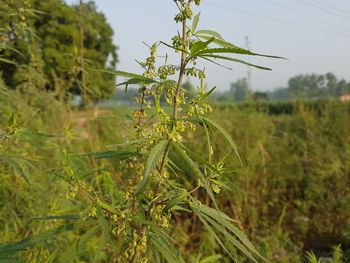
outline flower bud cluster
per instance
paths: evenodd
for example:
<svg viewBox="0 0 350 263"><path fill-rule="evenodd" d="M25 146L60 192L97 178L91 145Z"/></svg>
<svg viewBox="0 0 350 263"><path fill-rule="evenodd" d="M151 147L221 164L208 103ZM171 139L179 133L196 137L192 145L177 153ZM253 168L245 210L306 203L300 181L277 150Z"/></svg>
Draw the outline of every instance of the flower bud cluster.
<svg viewBox="0 0 350 263"><path fill-rule="evenodd" d="M118 209L118 212L114 214L111 215L111 220L112 218L114 228L113 229L112 231L113 235L118 236L122 235L123 236L127 235L126 234L126 230L127 224L131 222L130 213L130 211L126 209L127 210L124 210Z"/></svg>
<svg viewBox="0 0 350 263"><path fill-rule="evenodd" d="M180 52L180 50L184 50L185 48L185 44L182 39L179 35L177 35L172 38L172 46L174 47L175 51L176 52Z"/></svg>
<svg viewBox="0 0 350 263"><path fill-rule="evenodd" d="M164 213L164 207L166 206L160 205L156 206L154 206L151 210L150 215L151 213L151 218L154 223L165 229L167 229L169 226L169 222L171 219L171 214L169 213Z"/></svg>
<svg viewBox="0 0 350 263"><path fill-rule="evenodd" d="M146 252L147 246L147 235L141 234L140 234L136 231L134 231L132 236L132 240L129 244L127 249L125 250L124 257L126 259L130 259L135 255L136 251L140 254L142 254Z"/></svg>
<svg viewBox="0 0 350 263"><path fill-rule="evenodd" d="M162 66L158 68L158 75L160 79L165 80L166 80L168 76L173 75L175 75L177 69L178 68L172 65L164 65L166 66Z"/></svg>

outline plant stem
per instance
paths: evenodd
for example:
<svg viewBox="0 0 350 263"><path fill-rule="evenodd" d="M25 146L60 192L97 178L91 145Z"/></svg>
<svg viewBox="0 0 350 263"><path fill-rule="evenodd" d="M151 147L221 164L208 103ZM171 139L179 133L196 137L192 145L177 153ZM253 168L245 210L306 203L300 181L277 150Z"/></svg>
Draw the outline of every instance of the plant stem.
<svg viewBox="0 0 350 263"><path fill-rule="evenodd" d="M186 53L183 51L181 51L181 61L179 75L176 90L173 98L173 102L172 121L170 132L174 130L176 122L178 115L178 107L179 109L178 100L178 96L181 89L181 87L186 67ZM167 163L167 158L170 150L171 142L172 141L169 141L165 149L160 168L160 172L159 173L161 177L162 177L165 171L165 167ZM182 22L182 40L185 46L187 45L187 40L186 29L187 21L185 18Z"/></svg>
<svg viewBox="0 0 350 263"><path fill-rule="evenodd" d="M179 107L178 102L178 97L180 92L183 79L185 73L186 65L186 53L183 51L181 51L181 61L179 74L175 93L173 98L172 125L171 123L170 133L175 129L175 125L178 115L178 111ZM165 172L165 168L167 164L168 158L169 153L171 145L171 141L169 141L166 146L163 157L161 163L159 171L160 178L162 178ZM187 39L186 28L187 22L185 17L182 22L182 40L185 46L187 45ZM144 235L145 235L147 230L147 225L143 224L139 233L140 235L140 240L142 240ZM135 263L139 255L139 251L135 251L134 255L130 261L130 263ZM158 194L161 182L160 180L157 185L154 197ZM151 215L150 211L157 203L153 203L149 210L149 218Z"/></svg>

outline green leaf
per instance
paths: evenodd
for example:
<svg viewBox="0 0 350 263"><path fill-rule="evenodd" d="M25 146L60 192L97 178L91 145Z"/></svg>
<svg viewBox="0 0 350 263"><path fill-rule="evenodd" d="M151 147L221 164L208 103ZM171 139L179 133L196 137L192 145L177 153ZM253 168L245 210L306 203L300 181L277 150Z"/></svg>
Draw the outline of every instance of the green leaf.
<svg viewBox="0 0 350 263"><path fill-rule="evenodd" d="M201 116L201 120L202 118L206 123L215 128L220 132L229 143L232 148L233 149L241 164L242 166L243 164L242 160L238 151L238 148L234 141L233 141L231 137L224 128L219 125L219 124L212 120L205 117Z"/></svg>
<svg viewBox="0 0 350 263"><path fill-rule="evenodd" d="M176 198L172 199L168 202L164 208L164 211L169 211L174 207L181 203L187 198L189 194L188 192L184 190L183 193L182 193L178 196Z"/></svg>
<svg viewBox="0 0 350 263"><path fill-rule="evenodd" d="M216 48L206 49L201 51L196 54L197 56L210 55L223 53L230 54L238 54L255 56L259 56L271 58L284 59L283 57L273 56L274 55L269 55L254 53L248 50L242 48L236 47L229 47L225 48Z"/></svg>
<svg viewBox="0 0 350 263"><path fill-rule="evenodd" d="M204 99L211 95L217 87L215 85L214 87L203 95L202 99Z"/></svg>
<svg viewBox="0 0 350 263"><path fill-rule="evenodd" d="M233 219L224 213L219 210L208 207L203 204L196 208L202 213L214 218L218 216L222 219L231 222L238 222L238 221Z"/></svg>
<svg viewBox="0 0 350 263"><path fill-rule="evenodd" d="M0 62L3 62L4 63L16 65L16 63L10 60L3 58L0 57Z"/></svg>
<svg viewBox="0 0 350 263"><path fill-rule="evenodd" d="M216 233L213 229L201 215L201 213L196 209L192 207L193 211L197 216L198 217L205 227L209 232L215 239L218 243L224 250L232 259L235 262L237 262L235 258L234 258L230 252L223 243Z"/></svg>
<svg viewBox="0 0 350 263"><path fill-rule="evenodd" d="M196 53L197 54L201 51L206 49L210 43L212 43L214 40L214 38L212 38L207 41L203 42L204 41L196 41L191 43L190 48L191 53L191 57L196 57Z"/></svg>
<svg viewBox="0 0 350 263"><path fill-rule="evenodd" d="M55 238L62 233L67 232L73 231L75 228L74 224L67 224L54 229L46 231L47 232L40 233L30 238L27 238L14 244L0 244L0 256L2 257L6 257L15 253L22 251L40 244L45 244L50 240L54 238Z"/></svg>
<svg viewBox="0 0 350 263"><path fill-rule="evenodd" d="M182 49L173 47L173 46L166 43L162 41L160 41L160 43L172 49L183 52L187 54L189 54L187 50Z"/></svg>
<svg viewBox="0 0 350 263"><path fill-rule="evenodd" d="M210 263L221 262L218 260L222 259L222 255L218 254L217 255L213 255L205 258L206 259L202 259L199 263Z"/></svg>
<svg viewBox="0 0 350 263"><path fill-rule="evenodd" d="M97 218L99 222L104 240L110 243L110 244L112 243L112 239L110 234L111 232L110 226L109 225L106 219L100 206L97 206L96 209Z"/></svg>
<svg viewBox="0 0 350 263"><path fill-rule="evenodd" d="M217 204L213 193L209 185L209 183L207 179L203 174L199 168L196 164L187 154L181 147L175 144L174 143L174 148L176 152L185 162L190 169L194 176L198 178L204 186L210 198L213 202L215 206L216 208L217 206Z"/></svg>
<svg viewBox="0 0 350 263"><path fill-rule="evenodd" d="M238 59L225 56L213 55L206 55L202 57L211 58L225 60L231 61L247 65L253 67L263 70L271 70L271 68L269 68L257 65Z"/></svg>
<svg viewBox="0 0 350 263"><path fill-rule="evenodd" d="M231 222L238 222L227 215L220 211L206 206L202 204L201 205L196 208L201 212L203 217L204 217L209 221L208 217L214 220L215 220L217 224L219 224L221 233L225 227L228 230L236 236L241 243L253 253L261 258L263 258L248 239L244 233L236 226ZM216 228L218 228L217 225Z"/></svg>
<svg viewBox="0 0 350 263"><path fill-rule="evenodd" d="M206 166L215 173L220 174L222 173L213 165L208 161L204 159L199 155L195 153L188 148L182 144L181 143L180 147L184 149L189 156L198 161Z"/></svg>
<svg viewBox="0 0 350 263"><path fill-rule="evenodd" d="M214 37L213 43L214 43L222 47L231 48L240 48L232 43L226 41L221 38L222 39ZM196 33L195 36L199 38L199 39L208 40L212 38L211 36L201 35Z"/></svg>
<svg viewBox="0 0 350 263"><path fill-rule="evenodd" d="M134 84L139 85L148 85L153 83L157 83L157 81L151 79L139 78L134 78L130 79L124 82L117 84L117 86L121 86L126 85L126 86Z"/></svg>
<svg viewBox="0 0 350 263"><path fill-rule="evenodd" d="M148 182L149 178L151 174L154 170L161 159L165 151L166 146L168 145L168 141L166 140L160 140L154 147L151 151L149 156L147 160L147 162L144 173L142 182L141 182L136 191L136 194L143 192Z"/></svg>
<svg viewBox="0 0 350 263"><path fill-rule="evenodd" d="M191 29L193 33L196 31L199 21L200 17L200 13L199 13L193 18L192 27Z"/></svg>
<svg viewBox="0 0 350 263"><path fill-rule="evenodd" d="M28 161L22 158L13 156L5 156L1 155L0 158L0 160L9 164L29 185L30 183L29 179L30 177L30 176L28 172L27 167L32 165L28 162Z"/></svg>
<svg viewBox="0 0 350 263"><path fill-rule="evenodd" d="M122 77L129 78L129 80L125 82L118 84L117 86L123 85L136 84L147 84L156 83L158 82L150 78L148 78L144 76L133 73L122 71L115 71L103 70L95 69L91 69L89 70L99 72L111 74Z"/></svg>
<svg viewBox="0 0 350 263"><path fill-rule="evenodd" d="M83 155L78 155L81 156L91 156L96 159L110 159L121 160L136 156L140 156L140 154L136 152L124 151L103 151L101 152L96 152L90 153Z"/></svg>
<svg viewBox="0 0 350 263"><path fill-rule="evenodd" d="M77 241L75 245L70 246L68 250L67 250L59 257L58 262L66 263L67 262L74 262L76 257L83 252L83 250L88 242L90 240L94 237L98 229L98 226L93 226L95 227L92 227L82 235L80 237Z"/></svg>
<svg viewBox="0 0 350 263"><path fill-rule="evenodd" d="M112 74L114 75L123 77L128 78L133 78L146 79L153 80L141 75L133 73L122 71L116 71L104 70L94 69L90 69L90 70L99 72Z"/></svg>
<svg viewBox="0 0 350 263"><path fill-rule="evenodd" d="M205 220L209 223L226 238L238 249L246 256L250 258L253 262L258 263L257 261L248 249L225 229L219 222L205 215L202 215Z"/></svg>
<svg viewBox="0 0 350 263"><path fill-rule="evenodd" d="M58 215L54 216L38 217L32 219L34 220L66 220L75 219L79 219L82 217L79 215L73 214L71 215Z"/></svg>
<svg viewBox="0 0 350 263"><path fill-rule="evenodd" d="M150 233L149 235L151 244L155 247L156 251L160 253L165 260L169 263L183 263L184 261L180 254L174 248L174 246L170 243L168 239L165 235L161 235L160 233L156 234L154 233ZM156 231L159 232L161 231Z"/></svg>
<svg viewBox="0 0 350 263"><path fill-rule="evenodd" d="M196 35L208 35L208 36L216 38L221 39L223 40L222 36L218 33L212 30L198 30L196 33Z"/></svg>

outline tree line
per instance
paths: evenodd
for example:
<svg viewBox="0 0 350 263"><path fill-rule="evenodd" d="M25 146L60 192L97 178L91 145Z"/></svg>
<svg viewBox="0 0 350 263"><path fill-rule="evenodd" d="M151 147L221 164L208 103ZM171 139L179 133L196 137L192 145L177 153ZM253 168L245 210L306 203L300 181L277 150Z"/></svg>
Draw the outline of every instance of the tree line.
<svg viewBox="0 0 350 263"><path fill-rule="evenodd" d="M20 89L35 93L35 89L44 89L54 91L59 99L66 99L68 95L83 93L81 89L86 88L87 95L93 100L111 97L115 91L115 80L114 76L104 71L114 70L118 60L117 48L113 43L113 30L107 22L103 13L99 12L93 1L73 5L69 5L61 0L43 1L37 0L27 1L25 7L22 0L0 0L0 34L1 38L0 55L0 71L5 85L11 89ZM83 88L83 75L87 77Z"/></svg>

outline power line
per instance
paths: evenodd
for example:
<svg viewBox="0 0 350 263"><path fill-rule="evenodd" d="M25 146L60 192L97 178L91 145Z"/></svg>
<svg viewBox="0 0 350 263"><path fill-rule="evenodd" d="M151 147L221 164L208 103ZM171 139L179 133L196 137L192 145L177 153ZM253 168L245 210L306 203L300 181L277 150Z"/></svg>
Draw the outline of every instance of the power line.
<svg viewBox="0 0 350 263"><path fill-rule="evenodd" d="M274 1L270 0L265 0L263 1L267 2L272 5L276 6L280 8L296 14L300 16L302 16L314 21L322 23L329 26L333 28L337 28L341 30L345 31L348 33L350 33L349 29L347 28L339 27L338 25L334 24L328 22L323 20L316 17L311 16L308 14L300 11L280 4Z"/></svg>
<svg viewBox="0 0 350 263"><path fill-rule="evenodd" d="M324 7L320 6L316 4L311 3L304 0L295 0L303 4L314 8L322 11L326 13L331 14L338 17L350 20L350 16L347 16L334 11Z"/></svg>
<svg viewBox="0 0 350 263"><path fill-rule="evenodd" d="M207 1L202 1L206 4L214 6L218 8L220 8L233 12L250 16L256 17L267 20L292 26L308 30L331 34L336 35L347 37L350 37L350 35L325 29L300 24L288 21L259 14L254 13L246 10L234 8L230 7L230 6L214 3Z"/></svg>
<svg viewBox="0 0 350 263"><path fill-rule="evenodd" d="M337 12L342 13L348 16L350 16L350 12L347 12L339 8L320 2L322 1L314 0L310 0L311 2L315 2L314 3L327 8L331 10L333 10Z"/></svg>

